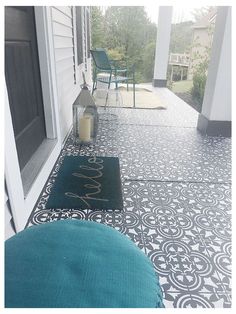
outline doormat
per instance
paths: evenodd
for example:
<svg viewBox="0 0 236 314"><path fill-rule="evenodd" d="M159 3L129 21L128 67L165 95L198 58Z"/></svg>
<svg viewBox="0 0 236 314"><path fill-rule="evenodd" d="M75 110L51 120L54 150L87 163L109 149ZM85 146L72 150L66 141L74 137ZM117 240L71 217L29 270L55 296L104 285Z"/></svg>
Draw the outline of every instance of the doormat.
<svg viewBox="0 0 236 314"><path fill-rule="evenodd" d="M126 87L122 86L117 89L104 90L106 89L100 90L96 90L94 94L94 98L97 106L105 106L106 103L108 107L116 107L133 108L133 91L131 86L127 92ZM163 110L167 109L167 105L160 98L158 95L150 90L143 88L135 88L135 107L145 109L154 109Z"/></svg>
<svg viewBox="0 0 236 314"><path fill-rule="evenodd" d="M116 209L123 210L123 205L120 172L119 159L115 157L102 157L94 156L90 157L84 156L66 156L60 168L47 203L46 206L47 209L105 209Z"/></svg>
<svg viewBox="0 0 236 314"><path fill-rule="evenodd" d="M144 89L139 89L135 91L135 106L136 108L155 109L163 110L167 109L167 107L165 103L160 99L158 95L151 91ZM132 107L133 105L133 95L132 88L128 91L123 87L119 87L120 92L124 108L125 107Z"/></svg>

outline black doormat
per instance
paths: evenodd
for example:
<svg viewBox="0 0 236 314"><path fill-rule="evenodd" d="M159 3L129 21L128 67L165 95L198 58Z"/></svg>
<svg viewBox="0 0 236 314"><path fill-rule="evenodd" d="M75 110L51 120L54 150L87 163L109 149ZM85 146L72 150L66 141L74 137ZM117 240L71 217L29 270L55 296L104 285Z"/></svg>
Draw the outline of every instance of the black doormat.
<svg viewBox="0 0 236 314"><path fill-rule="evenodd" d="M115 157L102 157L70 156L66 156L59 170L59 172L54 184L46 206L47 209L57 208L62 209L116 209L123 210L123 204L121 184L120 174L119 159Z"/></svg>

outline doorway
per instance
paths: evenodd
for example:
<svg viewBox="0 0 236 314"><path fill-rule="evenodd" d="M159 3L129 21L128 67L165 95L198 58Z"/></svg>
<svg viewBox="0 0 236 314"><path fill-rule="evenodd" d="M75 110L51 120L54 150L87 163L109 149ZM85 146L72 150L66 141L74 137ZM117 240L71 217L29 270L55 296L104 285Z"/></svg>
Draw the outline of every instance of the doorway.
<svg viewBox="0 0 236 314"><path fill-rule="evenodd" d="M34 11L34 7L15 7L5 7L5 75L13 126L16 146L20 168L21 172L46 137L45 120L44 115L42 91L40 73L36 32Z"/></svg>

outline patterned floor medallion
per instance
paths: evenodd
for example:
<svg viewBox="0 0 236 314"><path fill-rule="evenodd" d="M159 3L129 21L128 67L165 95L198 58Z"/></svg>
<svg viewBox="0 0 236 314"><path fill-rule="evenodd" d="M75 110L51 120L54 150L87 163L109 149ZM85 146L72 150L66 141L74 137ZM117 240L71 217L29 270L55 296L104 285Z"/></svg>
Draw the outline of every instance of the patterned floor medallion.
<svg viewBox="0 0 236 314"><path fill-rule="evenodd" d="M28 226L45 223L63 219L85 219L112 226L133 240L136 244L151 260L159 277L163 292L165 307L201 307L206 308L231 306L231 165L231 139L215 137L200 136L195 127L197 116L194 110L185 105L185 110L177 105L169 106L166 111L119 109L109 109L119 117L112 121L101 120L97 140L95 144L88 146L74 146L72 136L68 138L54 168L28 221ZM124 206L124 210L90 210L59 209L47 210L45 206L61 164L66 155L80 156L118 156L120 161Z"/></svg>

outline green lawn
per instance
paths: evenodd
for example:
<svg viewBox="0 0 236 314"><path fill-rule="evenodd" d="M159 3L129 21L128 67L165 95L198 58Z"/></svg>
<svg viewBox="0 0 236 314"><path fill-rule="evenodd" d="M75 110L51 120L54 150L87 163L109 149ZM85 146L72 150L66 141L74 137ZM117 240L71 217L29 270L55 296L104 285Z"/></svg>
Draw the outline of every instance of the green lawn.
<svg viewBox="0 0 236 314"><path fill-rule="evenodd" d="M181 81L173 82L172 88L171 90L175 93L189 92L191 89L193 85L193 82L191 81L183 80L185 81Z"/></svg>

